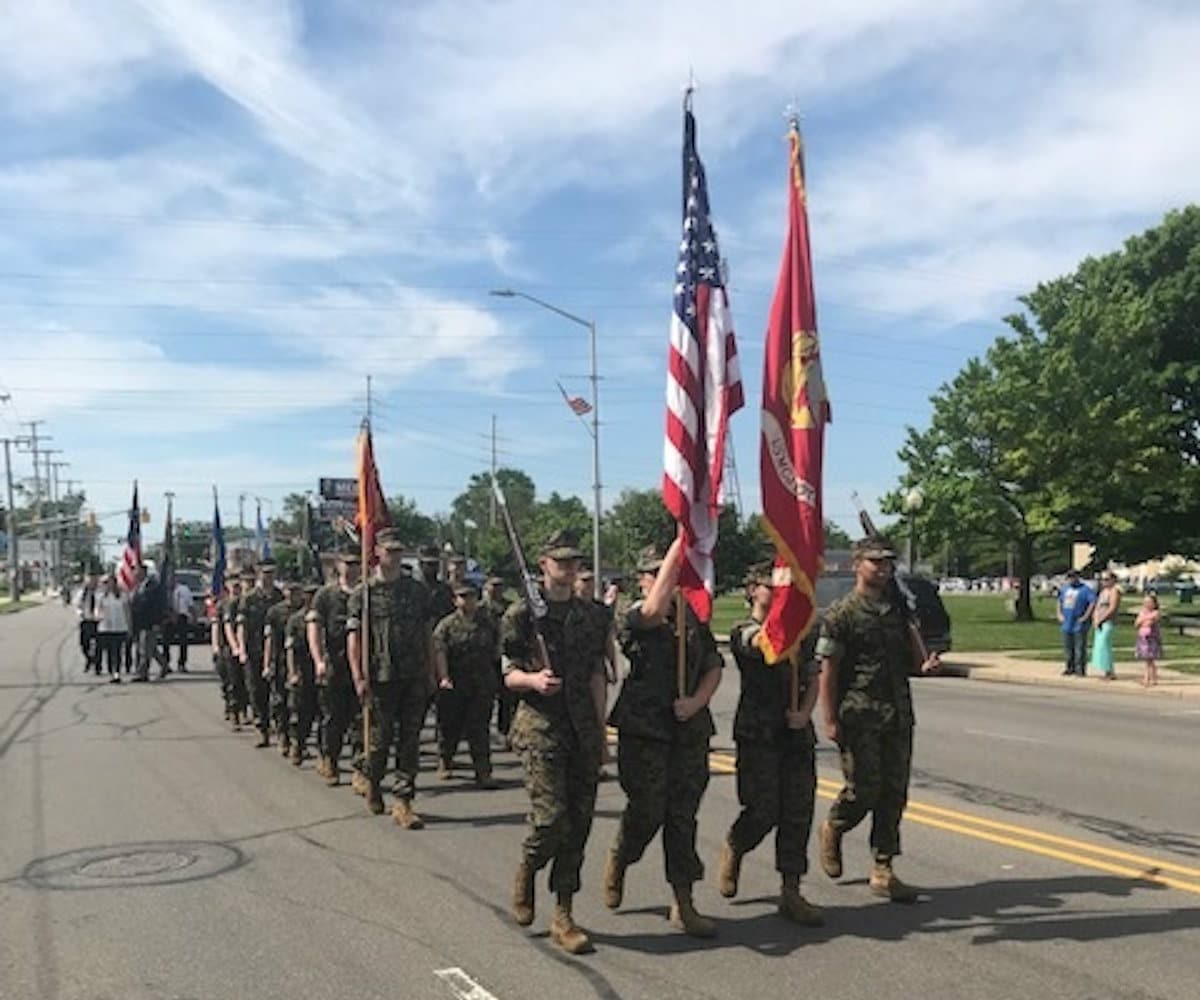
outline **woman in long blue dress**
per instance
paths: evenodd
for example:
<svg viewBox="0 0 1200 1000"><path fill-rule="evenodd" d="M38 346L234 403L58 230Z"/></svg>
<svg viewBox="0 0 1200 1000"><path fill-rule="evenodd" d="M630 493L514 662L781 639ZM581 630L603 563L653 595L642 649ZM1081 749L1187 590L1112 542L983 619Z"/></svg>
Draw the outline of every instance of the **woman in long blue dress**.
<svg viewBox="0 0 1200 1000"><path fill-rule="evenodd" d="M1091 670L1109 680L1115 679L1114 644L1114 630L1120 603L1120 591L1113 573L1107 570L1101 574L1101 586L1093 612L1094 637L1090 662Z"/></svg>

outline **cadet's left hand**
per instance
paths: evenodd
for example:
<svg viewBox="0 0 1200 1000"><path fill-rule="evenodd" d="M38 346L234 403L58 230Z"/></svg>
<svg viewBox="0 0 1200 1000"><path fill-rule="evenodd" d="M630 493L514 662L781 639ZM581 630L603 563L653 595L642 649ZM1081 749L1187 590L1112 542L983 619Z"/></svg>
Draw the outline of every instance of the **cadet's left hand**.
<svg viewBox="0 0 1200 1000"><path fill-rule="evenodd" d="M438 683L438 687L442 690L454 690L454 682L448 677L441 679Z"/></svg>
<svg viewBox="0 0 1200 1000"><path fill-rule="evenodd" d="M791 730L802 730L806 728L810 721L811 711L806 711L802 710L794 711L789 710L785 713L787 728Z"/></svg>
<svg viewBox="0 0 1200 1000"><path fill-rule="evenodd" d="M676 699L673 704L673 710L676 720L680 722L687 722L701 707L695 698L691 697L682 697Z"/></svg>
<svg viewBox="0 0 1200 1000"><path fill-rule="evenodd" d="M299 673L288 673L286 682L289 687L299 687L301 684L301 677Z"/></svg>
<svg viewBox="0 0 1200 1000"><path fill-rule="evenodd" d="M268 666L264 666L261 672L261 675L264 680L269 680L271 677L271 668Z"/></svg>
<svg viewBox="0 0 1200 1000"><path fill-rule="evenodd" d="M921 674L924 675L934 674L940 672L941 665L940 655L937 653L932 653L921 666Z"/></svg>

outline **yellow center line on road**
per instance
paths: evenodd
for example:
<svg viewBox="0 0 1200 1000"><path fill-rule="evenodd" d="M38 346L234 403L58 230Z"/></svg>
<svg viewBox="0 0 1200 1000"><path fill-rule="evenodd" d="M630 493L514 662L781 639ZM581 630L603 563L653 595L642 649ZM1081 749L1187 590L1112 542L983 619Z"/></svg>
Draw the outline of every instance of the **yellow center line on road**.
<svg viewBox="0 0 1200 1000"><path fill-rule="evenodd" d="M905 815L906 820L922 825L1100 871L1200 895L1200 869L1040 831L1032 828L998 821L917 801L909 800ZM736 773L735 756L727 751L714 751L710 756L710 769L719 774ZM819 777L817 795L826 800L834 799L841 787L840 782ZM1186 876L1196 882L1173 877L1165 872Z"/></svg>

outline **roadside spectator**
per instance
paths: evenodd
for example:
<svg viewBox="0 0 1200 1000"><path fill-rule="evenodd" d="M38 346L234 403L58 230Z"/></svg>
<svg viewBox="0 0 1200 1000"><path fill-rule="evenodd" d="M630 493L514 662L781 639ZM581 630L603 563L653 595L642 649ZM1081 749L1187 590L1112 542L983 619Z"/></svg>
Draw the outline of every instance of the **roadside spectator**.
<svg viewBox="0 0 1200 1000"><path fill-rule="evenodd" d="M1115 680L1114 645L1114 631L1120 603L1120 591L1117 585L1115 574L1107 570L1101 574L1101 587L1096 599L1092 617L1096 634L1092 650L1090 666L1107 680Z"/></svg>
<svg viewBox="0 0 1200 1000"><path fill-rule="evenodd" d="M106 665L111 683L120 683L121 655L130 630L128 601L119 591L116 579L113 575L106 575L96 601L97 621L97 674L102 660Z"/></svg>
<svg viewBox="0 0 1200 1000"><path fill-rule="evenodd" d="M1157 661L1162 658L1161 626L1161 613L1156 595L1150 592L1145 597L1135 622L1136 631L1135 654L1136 658L1143 662L1143 675L1141 683L1145 687L1155 686L1158 681Z"/></svg>
<svg viewBox="0 0 1200 1000"><path fill-rule="evenodd" d="M165 651L168 662L170 657L170 643L178 643L177 665L181 673L187 673L188 650L193 610L193 595L187 584L177 578L171 600L171 633L165 644Z"/></svg>
<svg viewBox="0 0 1200 1000"><path fill-rule="evenodd" d="M1087 637L1095 596L1090 588L1081 581L1078 570L1068 569L1066 582L1059 590L1057 601L1057 618L1062 632L1065 657L1065 668L1062 675L1068 676L1073 675L1082 676L1086 673L1087 651Z"/></svg>
<svg viewBox="0 0 1200 1000"><path fill-rule="evenodd" d="M84 673L89 672L93 667L98 675L100 671L100 661L97 646L97 623L96 602L98 591L97 578L89 573L83 580L82 585L78 591L73 602L79 618L79 644L85 660ZM65 593L70 588L64 588Z"/></svg>

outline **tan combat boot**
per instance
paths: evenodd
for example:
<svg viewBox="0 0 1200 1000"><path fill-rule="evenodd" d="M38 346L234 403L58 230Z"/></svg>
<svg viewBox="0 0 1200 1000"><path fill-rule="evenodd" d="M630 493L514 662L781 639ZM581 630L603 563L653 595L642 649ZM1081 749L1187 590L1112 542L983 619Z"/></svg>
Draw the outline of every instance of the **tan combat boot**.
<svg viewBox="0 0 1200 1000"><path fill-rule="evenodd" d="M603 875L604 900L607 907L614 910L622 905L626 867L620 860L617 850L610 850Z"/></svg>
<svg viewBox="0 0 1200 1000"><path fill-rule="evenodd" d="M324 758L326 770L325 769L324 777L327 785L331 787L336 786L340 783L340 773L337 761L330 757Z"/></svg>
<svg viewBox="0 0 1200 1000"><path fill-rule="evenodd" d="M714 921L699 914L694 905L691 886L675 886L673 890L675 902L670 911L670 923L690 936L700 938L714 938L718 930Z"/></svg>
<svg viewBox="0 0 1200 1000"><path fill-rule="evenodd" d="M392 815L394 822L403 829L412 830L418 830L423 828L424 824L422 819L412 808L411 800L407 798L399 798L393 806Z"/></svg>
<svg viewBox="0 0 1200 1000"><path fill-rule="evenodd" d="M572 894L559 893L554 915L550 928L550 939L570 954L576 955L589 953L594 950L590 937L574 922L572 914Z"/></svg>
<svg viewBox="0 0 1200 1000"><path fill-rule="evenodd" d="M366 794L367 805L370 812L375 815L380 815L385 811L385 807L382 792L378 782L368 781L368 786Z"/></svg>
<svg viewBox="0 0 1200 1000"><path fill-rule="evenodd" d="M819 858L822 869L831 878L836 879L842 876L843 870L841 834L833 828L830 822L826 819L819 828Z"/></svg>
<svg viewBox="0 0 1200 1000"><path fill-rule="evenodd" d="M359 769L354 769L351 781L351 786L354 793L361 796L365 796L369 788L369 783L364 774Z"/></svg>
<svg viewBox="0 0 1200 1000"><path fill-rule="evenodd" d="M514 883L512 906L512 914L517 924L524 927L532 924L535 917L535 905L534 872L526 862L522 861L517 868Z"/></svg>
<svg viewBox="0 0 1200 1000"><path fill-rule="evenodd" d="M290 753L290 761L294 766L299 767L304 759L304 747L298 742L292 745Z"/></svg>
<svg viewBox="0 0 1200 1000"><path fill-rule="evenodd" d="M443 757L439 762L437 770L437 778L441 781L449 781L453 776L453 772L452 761Z"/></svg>
<svg viewBox="0 0 1200 1000"><path fill-rule="evenodd" d="M889 899L894 902L905 903L914 903L920 894L917 889L905 883L895 875L890 860L877 860L874 864L869 881L869 888L874 895Z"/></svg>
<svg viewBox="0 0 1200 1000"><path fill-rule="evenodd" d="M720 894L726 898L732 898L737 895L742 856L727 839L723 844L718 866L718 886Z"/></svg>
<svg viewBox="0 0 1200 1000"><path fill-rule="evenodd" d="M800 893L800 877L796 875L784 875L778 909L781 916L802 926L813 927L825 926L824 916L821 908L808 902Z"/></svg>

